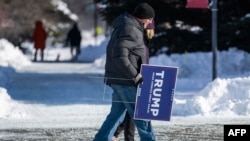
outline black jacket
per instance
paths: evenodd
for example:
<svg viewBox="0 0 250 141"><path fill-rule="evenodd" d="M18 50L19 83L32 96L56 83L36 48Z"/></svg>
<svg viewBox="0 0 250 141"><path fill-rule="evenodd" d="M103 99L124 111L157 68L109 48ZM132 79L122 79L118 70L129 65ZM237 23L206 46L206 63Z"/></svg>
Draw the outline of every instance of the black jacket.
<svg viewBox="0 0 250 141"><path fill-rule="evenodd" d="M132 85L136 86L132 78L136 77L136 76L140 71L141 64L146 63L146 54L144 41L143 37L144 31L143 27L131 14L125 13L115 19L112 24L113 29L106 51L105 77L106 84Z"/></svg>
<svg viewBox="0 0 250 141"><path fill-rule="evenodd" d="M71 46L80 46L81 40L82 39L81 34L79 30L77 25L75 23L72 28L68 33L66 39L67 44L69 42Z"/></svg>

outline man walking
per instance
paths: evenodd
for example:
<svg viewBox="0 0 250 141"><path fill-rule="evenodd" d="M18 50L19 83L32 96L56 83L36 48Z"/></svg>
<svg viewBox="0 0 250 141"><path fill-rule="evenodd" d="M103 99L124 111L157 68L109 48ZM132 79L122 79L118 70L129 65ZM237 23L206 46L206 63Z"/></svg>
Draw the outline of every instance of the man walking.
<svg viewBox="0 0 250 141"><path fill-rule="evenodd" d="M135 9L133 15L125 13L119 16L113 21L112 25L113 29L110 40L107 47L106 53L105 76L105 83L113 89L111 110L109 114L98 132L95 136L94 141L110 141L119 123L123 121L125 113L128 112L130 116L133 120L137 128L141 141L155 141L155 136L151 125L151 121L139 120L133 119L134 116L135 105L137 89L137 85L141 84L143 80L140 71L141 64L146 64L146 53L144 41L144 30L152 21L155 15L153 8L147 3L140 3Z"/></svg>

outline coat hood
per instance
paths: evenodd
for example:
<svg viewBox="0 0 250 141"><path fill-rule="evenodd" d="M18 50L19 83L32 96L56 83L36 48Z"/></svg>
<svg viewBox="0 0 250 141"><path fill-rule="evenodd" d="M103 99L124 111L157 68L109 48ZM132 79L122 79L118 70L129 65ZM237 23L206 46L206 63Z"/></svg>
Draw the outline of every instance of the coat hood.
<svg viewBox="0 0 250 141"><path fill-rule="evenodd" d="M143 25L138 22L133 16L128 13L125 13L121 15L112 22L112 26L113 28L117 28L127 26L134 26L139 29L142 30L143 30Z"/></svg>

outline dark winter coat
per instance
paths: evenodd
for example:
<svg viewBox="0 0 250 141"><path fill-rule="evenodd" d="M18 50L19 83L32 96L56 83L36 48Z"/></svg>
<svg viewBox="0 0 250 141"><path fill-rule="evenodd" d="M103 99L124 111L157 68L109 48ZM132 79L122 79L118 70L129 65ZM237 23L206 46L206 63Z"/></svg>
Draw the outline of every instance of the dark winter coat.
<svg viewBox="0 0 250 141"><path fill-rule="evenodd" d="M44 49L45 47L46 40L47 36L45 29L44 30L43 25L41 21L36 21L35 30L34 28L33 34L33 38L32 36L34 43L34 47L37 49Z"/></svg>
<svg viewBox="0 0 250 141"><path fill-rule="evenodd" d="M112 24L113 29L111 37L107 46L106 53L105 75L105 79L107 84L131 85L135 85L134 81L131 79L136 77L136 76L140 71L141 64L146 63L146 54L144 40L144 32L143 25L138 22L134 17L127 13L121 15L114 20Z"/></svg>
<svg viewBox="0 0 250 141"><path fill-rule="evenodd" d="M80 46L81 40L82 39L81 34L78 28L77 24L74 24L70 31L68 32L66 40L67 43L70 43L70 46Z"/></svg>

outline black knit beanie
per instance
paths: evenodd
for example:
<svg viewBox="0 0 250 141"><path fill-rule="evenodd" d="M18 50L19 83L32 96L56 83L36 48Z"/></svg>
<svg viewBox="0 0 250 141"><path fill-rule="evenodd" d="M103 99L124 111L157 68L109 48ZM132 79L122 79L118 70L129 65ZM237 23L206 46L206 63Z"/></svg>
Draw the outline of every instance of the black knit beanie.
<svg viewBox="0 0 250 141"><path fill-rule="evenodd" d="M155 17L155 13L153 8L147 3L142 3L140 4L136 7L134 12L134 16L141 19L148 19L153 18Z"/></svg>

